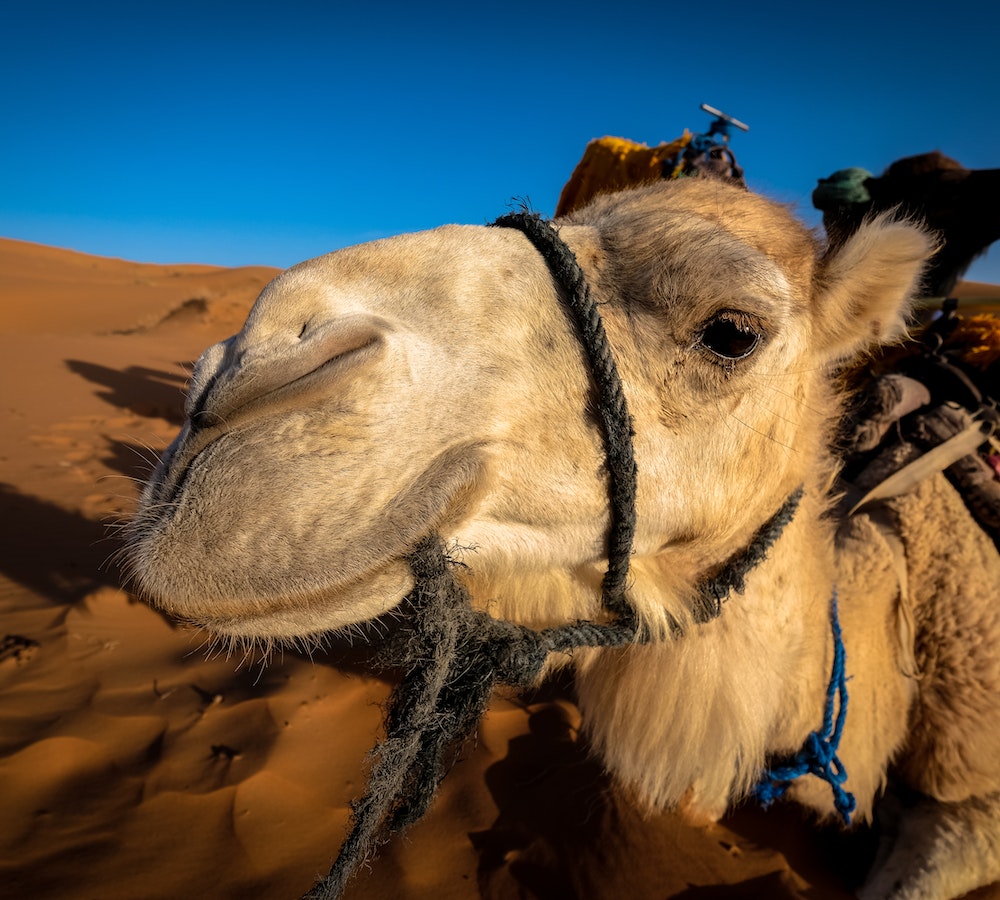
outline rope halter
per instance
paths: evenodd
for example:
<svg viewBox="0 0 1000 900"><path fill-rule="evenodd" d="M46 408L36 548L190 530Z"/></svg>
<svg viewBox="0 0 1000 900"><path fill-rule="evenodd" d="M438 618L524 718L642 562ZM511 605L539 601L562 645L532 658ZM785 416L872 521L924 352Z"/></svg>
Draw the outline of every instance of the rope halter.
<svg viewBox="0 0 1000 900"><path fill-rule="evenodd" d="M424 815L465 738L477 727L497 683L520 687L531 685L541 674L549 654L584 647L617 647L650 640L625 592L636 525L637 468L634 457L632 424L619 375L603 325L582 269L554 225L535 214L517 213L500 217L493 226L520 230L546 260L585 352L596 389L607 463L610 515L607 570L602 582L602 606L609 616L606 622L583 621L538 631L476 611L465 588L455 577L455 565L446 555L443 539L434 533L421 540L408 557L415 585L402 607L410 613L379 659L385 665L402 668L405 675L388 700L384 741L375 748L367 793L353 805L353 825L328 875L305 896L310 900L338 898L357 864L372 856L377 846ZM721 614L723 602L733 590L742 594L746 574L762 560L796 512L802 493L800 487L758 531L748 547L730 558L717 575L700 583L693 620L706 623ZM682 636L681 626L674 622L673 637Z"/></svg>

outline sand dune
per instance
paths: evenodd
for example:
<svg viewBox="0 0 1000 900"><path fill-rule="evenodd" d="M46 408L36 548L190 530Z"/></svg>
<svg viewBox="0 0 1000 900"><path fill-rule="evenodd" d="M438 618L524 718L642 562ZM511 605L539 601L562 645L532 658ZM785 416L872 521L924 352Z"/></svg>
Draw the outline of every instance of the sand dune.
<svg viewBox="0 0 1000 900"><path fill-rule="evenodd" d="M973 304L981 302L991 305L1000 304L1000 285L969 281L964 281L957 284L954 295L966 304Z"/></svg>
<svg viewBox="0 0 1000 900"><path fill-rule="evenodd" d="M289 653L265 666L211 654L202 636L168 622L123 592L113 559L116 543L106 524L122 520L132 508L135 485L179 427L186 372L203 347L237 330L256 295L275 270L143 265L0 239L0 402L5 422L0 434L0 640L0 895L13 898L115 900L203 897L287 900L298 897L329 867L345 831L349 802L364 790L364 759L376 739L389 684L365 674L358 651L338 646L312 660ZM557 685L530 699L495 700L474 744L467 746L429 816L358 875L347 893L351 898L581 898L848 897L875 852L871 834L840 835L807 827L793 808L743 809L716 827L692 828L670 814L645 820L614 795L578 737L578 716L565 688Z"/></svg>

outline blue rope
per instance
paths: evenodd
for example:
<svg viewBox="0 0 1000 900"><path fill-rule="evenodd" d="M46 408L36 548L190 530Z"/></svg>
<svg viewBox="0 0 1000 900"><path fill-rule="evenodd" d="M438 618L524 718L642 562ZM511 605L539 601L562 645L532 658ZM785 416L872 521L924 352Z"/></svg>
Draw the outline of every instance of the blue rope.
<svg viewBox="0 0 1000 900"><path fill-rule="evenodd" d="M812 774L829 783L833 793L834 805L846 825L850 825L851 813L856 809L856 798L842 787L848 775L837 753L846 717L848 701L845 670L846 655L837 610L837 595L835 590L831 603L831 624L834 641L834 658L821 730L810 733L800 751L783 764L770 766L764 772L755 790L755 797L765 808L783 796L794 780L807 774ZM839 708L834 719L834 705L839 702Z"/></svg>

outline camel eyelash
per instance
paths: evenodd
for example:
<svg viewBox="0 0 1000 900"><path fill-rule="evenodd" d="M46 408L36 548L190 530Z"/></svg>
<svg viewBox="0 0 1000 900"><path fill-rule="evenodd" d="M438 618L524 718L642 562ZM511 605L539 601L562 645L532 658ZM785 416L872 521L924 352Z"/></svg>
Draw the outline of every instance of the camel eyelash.
<svg viewBox="0 0 1000 900"><path fill-rule="evenodd" d="M754 355L767 339L763 323L758 317L736 310L723 310L710 318L702 325L695 338L694 346L704 351L712 361L730 368L736 364Z"/></svg>

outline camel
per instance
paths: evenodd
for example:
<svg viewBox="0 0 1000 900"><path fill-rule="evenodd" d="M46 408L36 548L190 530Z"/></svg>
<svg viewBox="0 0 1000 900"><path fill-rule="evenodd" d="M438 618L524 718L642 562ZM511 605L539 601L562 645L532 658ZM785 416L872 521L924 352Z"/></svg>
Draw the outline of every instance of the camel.
<svg viewBox="0 0 1000 900"><path fill-rule="evenodd" d="M975 259L981 256L1000 236L1000 222L995 211L1000 194L1000 169L970 170L938 151L895 160L878 178L861 168L844 169L820 180L813 194L813 204L823 212L823 220L831 241L835 242L850 234L863 220L876 212L897 209L921 218L940 235L941 247L928 267L924 281L924 290L927 297L947 297Z"/></svg>
<svg viewBox="0 0 1000 900"><path fill-rule="evenodd" d="M603 196L554 224L580 264L599 308L632 416L638 477L627 595L648 642L551 654L548 667L572 666L589 742L624 794L647 809L679 808L695 820L712 821L751 791L769 762L797 752L822 725L837 648L831 614L838 613L849 699L837 754L856 804L852 822L867 822L890 777L904 789L898 833L860 892L866 898L947 898L1000 879L1000 557L942 475L848 517L839 510L834 434L844 399L835 369L898 338L933 241L920 227L885 215L863 223L846 240L827 250L784 206L712 179L682 179ZM237 642L304 641L397 611L415 582L406 555L429 533L465 550L456 574L478 610L536 629L605 616L600 597L610 516L605 455L583 352L547 263L521 232L506 228L448 226L347 248L291 267L264 289L240 333L206 350L193 372L182 429L148 482L128 535L129 570L139 592L159 609ZM801 487L798 512L712 622L695 616L695 586L735 553ZM808 774L793 781L785 795L827 818L836 815L836 790Z"/></svg>

